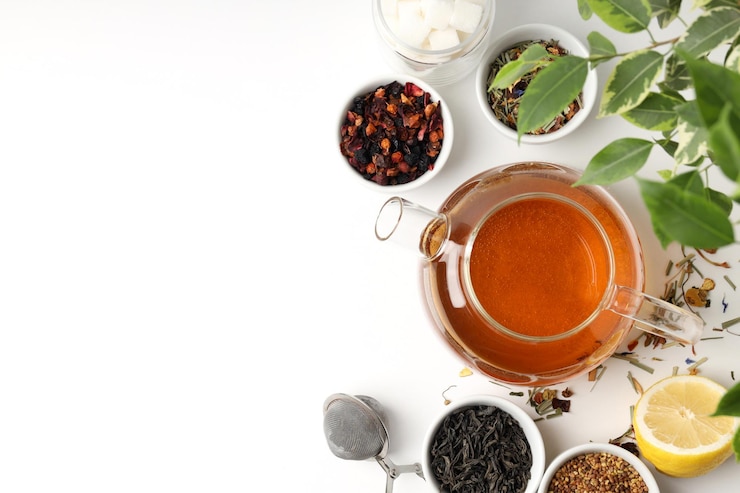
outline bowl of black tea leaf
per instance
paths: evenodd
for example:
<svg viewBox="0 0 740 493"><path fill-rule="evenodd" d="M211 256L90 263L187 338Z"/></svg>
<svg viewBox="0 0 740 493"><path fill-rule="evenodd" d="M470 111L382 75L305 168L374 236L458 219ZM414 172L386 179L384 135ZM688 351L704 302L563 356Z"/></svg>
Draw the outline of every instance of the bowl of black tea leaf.
<svg viewBox="0 0 740 493"><path fill-rule="evenodd" d="M448 493L454 491L464 491L472 493L485 492L536 493L545 468L545 451L542 436L534 421L522 408L502 397L486 395L472 395L452 402L430 427L424 441L422 467L427 482L435 492Z"/></svg>

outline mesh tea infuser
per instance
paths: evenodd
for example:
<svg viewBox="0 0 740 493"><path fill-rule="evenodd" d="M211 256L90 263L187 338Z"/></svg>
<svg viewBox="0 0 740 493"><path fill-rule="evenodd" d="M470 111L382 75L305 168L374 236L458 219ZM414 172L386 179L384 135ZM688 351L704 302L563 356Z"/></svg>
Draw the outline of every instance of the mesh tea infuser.
<svg viewBox="0 0 740 493"><path fill-rule="evenodd" d="M387 473L386 488L386 493L392 493L395 478L404 473L412 472L424 479L422 469L419 463L408 465L396 465L386 457L389 445L389 440L387 428L384 422L384 413L378 401L371 397L362 395L353 396L339 393L331 395L324 403L324 432L329 448L335 456L347 460L365 460L374 458Z"/></svg>

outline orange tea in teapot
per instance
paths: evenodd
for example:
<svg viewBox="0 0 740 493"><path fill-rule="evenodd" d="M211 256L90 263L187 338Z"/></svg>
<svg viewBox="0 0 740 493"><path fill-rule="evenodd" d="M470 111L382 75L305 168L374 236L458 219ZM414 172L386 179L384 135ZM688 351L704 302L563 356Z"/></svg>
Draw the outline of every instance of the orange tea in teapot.
<svg viewBox="0 0 740 493"><path fill-rule="evenodd" d="M577 177L574 172L555 166L531 163L498 169L475 177L450 196L440 209L455 226L429 227L427 241L439 241L440 235L446 236L446 245L437 258L423 266L423 277L430 312L448 342L472 364L497 380L524 385L556 383L590 370L615 350L632 326L633 321L599 308L609 294L608 287L615 282L641 291L644 285L642 254L636 234L618 206L608 195L600 196L600 189L571 186Z"/></svg>
<svg viewBox="0 0 740 493"><path fill-rule="evenodd" d="M473 295L486 313L503 326L519 334L538 337L559 335L575 327L588 318L598 307L608 286L611 272L608 248L602 231L573 204L545 196L520 198L497 209L484 220L474 237L469 258L469 275Z"/></svg>
<svg viewBox="0 0 740 493"><path fill-rule="evenodd" d="M697 315L644 293L644 265L639 241L633 226L617 202L602 187L574 185L581 173L566 167L547 163L531 162L498 167L475 176L458 187L436 212L395 196L383 205L376 221L376 235L381 241L391 237L415 248L423 255L422 279L428 310L443 337L466 361L494 379L520 385L545 385L563 382L596 367L612 354L637 320L638 328L693 345L701 336L705 324Z"/></svg>

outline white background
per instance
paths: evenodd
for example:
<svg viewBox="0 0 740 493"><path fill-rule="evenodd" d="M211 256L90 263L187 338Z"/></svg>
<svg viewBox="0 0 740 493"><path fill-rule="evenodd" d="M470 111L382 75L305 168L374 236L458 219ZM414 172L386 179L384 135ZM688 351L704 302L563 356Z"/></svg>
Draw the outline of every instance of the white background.
<svg viewBox="0 0 740 493"><path fill-rule="evenodd" d="M425 314L418 282L419 265L411 253L374 240L374 216L387 195L357 186L342 173L337 141L338 120L355 88L388 72L377 48L369 0L252 2L232 0L1 0L0 5L0 492L230 492L245 491L382 492L385 474L374 461L346 462L331 455L322 432L322 403L332 392L371 394L384 405L389 417L391 459L398 464L420 460L422 439L431 420L444 409L442 391L450 399L478 392L507 396L525 407L524 401L481 375L459 377L464 364L440 344ZM739 369L737 337L722 333L723 339L700 342L696 348L639 349L640 357L656 369L652 375L615 358L596 388L584 376L567 384L575 391L570 415L540 423L549 459L571 445L617 437L629 426L629 407L638 398L625 376L629 370L645 387L678 366L685 373L687 358L709 357L700 372L728 386ZM619 119L590 120L572 136L543 147L520 147L495 133L476 106L472 76L440 90L454 116L455 140L450 162L434 181L405 197L435 209L465 179L492 166L524 160L549 160L581 169L608 142L621 135L647 136ZM574 1L498 1L494 32L530 22L548 22L570 29L583 40L592 29L605 29L600 20L580 21ZM662 295L666 261L682 258L678 249L660 250L632 179L609 188L629 212L643 240L650 294ZM737 248L716 255L734 266L726 273L699 262L705 275L718 280L711 308L703 312L710 328L740 314L740 298L721 277L728 274L740 285ZM666 492L726 491L740 479L740 467L732 459L705 477L679 480L656 475ZM604 30L621 50L646 45L647 38ZM640 175L657 180L656 170L672 166L658 149ZM423 480L409 474L396 481L397 492L426 491ZM598 67L602 87L612 65ZM722 314L722 297L730 304Z"/></svg>

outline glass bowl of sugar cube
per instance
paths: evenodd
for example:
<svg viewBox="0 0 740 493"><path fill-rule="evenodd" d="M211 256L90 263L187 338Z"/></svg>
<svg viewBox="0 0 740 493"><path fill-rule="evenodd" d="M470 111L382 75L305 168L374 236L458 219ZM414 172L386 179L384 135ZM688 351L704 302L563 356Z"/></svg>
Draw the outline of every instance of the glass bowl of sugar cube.
<svg viewBox="0 0 740 493"><path fill-rule="evenodd" d="M417 77L432 85L442 86L460 81L477 68L487 48L495 13L494 0L373 0L373 18L380 42L380 49L385 60L395 72L404 73Z"/></svg>

